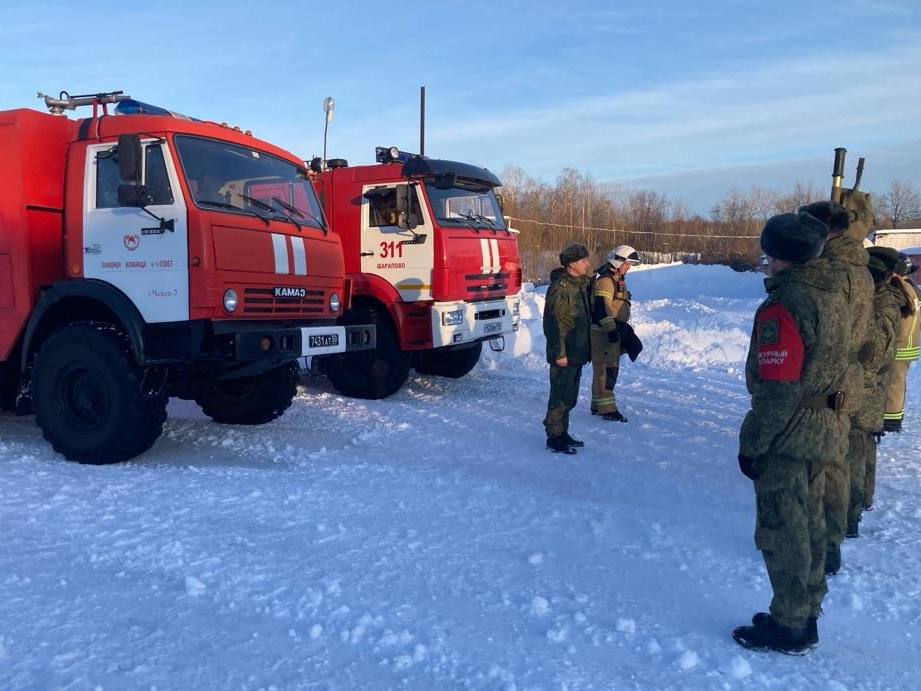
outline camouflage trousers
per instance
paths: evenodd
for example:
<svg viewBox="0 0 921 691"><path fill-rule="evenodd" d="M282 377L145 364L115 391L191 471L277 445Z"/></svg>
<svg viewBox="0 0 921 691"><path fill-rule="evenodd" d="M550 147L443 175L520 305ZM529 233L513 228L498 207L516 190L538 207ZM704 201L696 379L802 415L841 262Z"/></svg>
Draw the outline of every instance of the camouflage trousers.
<svg viewBox="0 0 921 691"><path fill-rule="evenodd" d="M612 413L617 410L614 388L618 377L620 357L622 353L620 343L610 343L606 331L596 328L591 328L592 376L592 390L591 411L602 414Z"/></svg>
<svg viewBox="0 0 921 691"><path fill-rule="evenodd" d="M847 526L851 489L850 456L851 440L849 435L848 455L843 457L831 459L825 467L824 516L826 526L827 546L830 552L840 547L844 539Z"/></svg>
<svg viewBox="0 0 921 691"><path fill-rule="evenodd" d="M754 482L757 508L755 544L762 553L773 591L770 613L779 624L792 628L803 627L809 617L819 617L827 586L824 571L826 552L826 537L823 504L825 481L825 465L784 456L773 456L760 459L757 466L761 476Z"/></svg>
<svg viewBox="0 0 921 691"><path fill-rule="evenodd" d="M581 377L582 365L561 367L551 363L549 376L550 380L550 390L546 415L543 422L548 439L568 432L570 412L576 405Z"/></svg>
<svg viewBox="0 0 921 691"><path fill-rule="evenodd" d="M848 524L855 526L859 523L862 517L863 508L872 504L875 487L875 482L877 451L873 433L853 427L849 440L849 457L851 475L850 490L850 498L848 506Z"/></svg>

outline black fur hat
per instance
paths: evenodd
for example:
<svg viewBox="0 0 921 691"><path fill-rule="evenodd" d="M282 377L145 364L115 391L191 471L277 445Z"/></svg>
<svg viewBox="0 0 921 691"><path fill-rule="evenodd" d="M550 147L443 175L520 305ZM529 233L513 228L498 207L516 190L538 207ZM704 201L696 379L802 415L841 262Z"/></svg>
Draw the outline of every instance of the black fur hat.
<svg viewBox="0 0 921 691"><path fill-rule="evenodd" d="M884 261L877 256L871 254L868 265L868 268L873 278L875 284L881 283L889 272L889 270Z"/></svg>
<svg viewBox="0 0 921 691"><path fill-rule="evenodd" d="M582 243L570 243L563 248L559 255L559 259L562 266L567 266L572 263L588 257L589 253L587 246Z"/></svg>
<svg viewBox="0 0 921 691"><path fill-rule="evenodd" d="M762 249L766 255L779 259L800 263L819 256L823 250L828 234L828 228L825 223L808 213L801 211L797 213L786 213L773 216L767 222L762 230L760 242Z"/></svg>
<svg viewBox="0 0 921 691"><path fill-rule="evenodd" d="M887 272L897 272L900 265L900 252L890 247L878 246L873 246L867 250L872 258L877 258L885 265Z"/></svg>
<svg viewBox="0 0 921 691"><path fill-rule="evenodd" d="M807 213L817 218L824 223L829 228L829 232L836 233L842 233L848 229L850 220L849 212L840 203L832 201L818 201L800 207L798 211Z"/></svg>

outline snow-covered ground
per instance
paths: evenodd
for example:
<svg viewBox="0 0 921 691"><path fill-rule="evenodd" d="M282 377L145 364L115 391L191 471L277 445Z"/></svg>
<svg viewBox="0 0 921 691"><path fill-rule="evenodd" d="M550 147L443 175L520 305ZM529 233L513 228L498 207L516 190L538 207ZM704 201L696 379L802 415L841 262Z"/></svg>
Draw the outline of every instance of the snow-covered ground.
<svg viewBox="0 0 921 691"><path fill-rule="evenodd" d="M543 418L548 385L541 326L542 292L524 294L522 330L501 354L488 352L468 378L455 380L413 375L404 390L384 401L344 400L323 379L306 377L295 404L279 421L256 429L215 425L193 403L171 401L166 432L150 452L131 462L101 468L68 463L50 451L30 417L0 416L0 689L85 690L493 689L508 691L566 689L916 689L921 683L921 366L911 369L905 433L885 437L880 452L876 509L865 516L859 539L844 543L844 570L831 580L817 648L803 657L747 652L732 641L729 631L769 604L770 587L753 540L753 486L737 471L737 430L748 403L742 372L752 314L763 293L761 277L718 267L668 267L630 272L636 327L647 348L635 365L625 360L616 393L629 424L608 423L588 414L588 369L570 431L587 442L575 457L550 454L544 448Z"/></svg>

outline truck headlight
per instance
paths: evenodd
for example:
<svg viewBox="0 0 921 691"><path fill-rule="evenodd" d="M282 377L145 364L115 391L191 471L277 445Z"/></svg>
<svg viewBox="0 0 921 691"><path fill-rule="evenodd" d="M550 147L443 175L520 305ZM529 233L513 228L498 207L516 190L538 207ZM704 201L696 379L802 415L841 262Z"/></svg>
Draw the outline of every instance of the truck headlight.
<svg viewBox="0 0 921 691"><path fill-rule="evenodd" d="M462 309L452 311L443 313L442 318L442 324L445 326L453 326L462 325L464 322L464 310Z"/></svg>
<svg viewBox="0 0 921 691"><path fill-rule="evenodd" d="M235 290L231 288L225 290L223 297L223 304L224 308L228 313L232 313L236 310L238 303L238 296Z"/></svg>
<svg viewBox="0 0 921 691"><path fill-rule="evenodd" d="M340 298L336 292L331 292L329 299L329 307L332 312L338 312L340 308Z"/></svg>

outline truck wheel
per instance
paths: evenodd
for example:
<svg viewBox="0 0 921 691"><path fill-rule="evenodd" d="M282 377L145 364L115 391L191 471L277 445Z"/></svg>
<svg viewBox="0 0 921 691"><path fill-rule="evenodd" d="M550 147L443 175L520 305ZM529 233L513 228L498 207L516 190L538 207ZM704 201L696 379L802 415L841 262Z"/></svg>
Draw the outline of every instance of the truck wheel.
<svg viewBox="0 0 921 691"><path fill-rule="evenodd" d="M86 322L65 327L48 338L36 355L31 382L31 395L37 423L54 449L69 460L98 465L118 462L132 458L149 449L161 434L166 417L167 397L162 393L142 392L143 370L134 363L126 335L109 325Z"/></svg>
<svg viewBox="0 0 921 691"><path fill-rule="evenodd" d="M414 368L421 374L433 375L454 378L461 378L470 372L478 362L482 351L482 342L478 342L473 347L461 349L449 350L439 349L426 351L420 355L419 361Z"/></svg>
<svg viewBox="0 0 921 691"><path fill-rule="evenodd" d="M279 417L289 408L296 393L298 377L298 366L296 360L258 375L209 382L196 392L195 400L205 413L216 422L228 424L255 425L267 423Z"/></svg>
<svg viewBox="0 0 921 691"><path fill-rule="evenodd" d="M345 396L366 399L381 399L390 396L403 386L409 375L409 355L400 348L398 334L389 315L378 310L354 310L346 319L350 324L373 323L376 327L376 349L331 356L328 362L327 376L335 388Z"/></svg>

